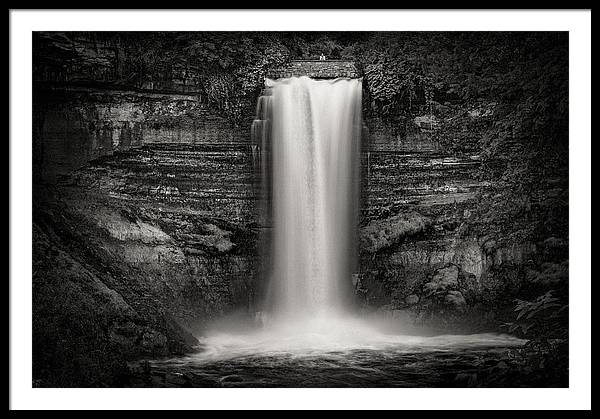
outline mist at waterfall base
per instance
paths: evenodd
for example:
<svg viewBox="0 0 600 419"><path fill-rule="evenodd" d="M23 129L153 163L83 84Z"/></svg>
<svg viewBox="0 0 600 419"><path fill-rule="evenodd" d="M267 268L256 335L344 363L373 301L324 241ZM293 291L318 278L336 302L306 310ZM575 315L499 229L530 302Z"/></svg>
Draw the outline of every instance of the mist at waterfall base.
<svg viewBox="0 0 600 419"><path fill-rule="evenodd" d="M399 386L424 386L447 385L447 381L435 379L451 364L461 371L469 368L470 358L524 344L522 340L501 334L432 335L390 319L360 316L353 303L352 274L357 271L357 242L360 172L361 110L362 79L315 80L305 77L265 81L266 88L258 103L257 118L253 125L254 157L261 171L261 223L268 226L260 240L264 250L262 274L266 280L263 303L252 321L240 321L239 317L218 320L205 335L200 337L201 350L194 355L166 362L172 367L194 370L202 385L274 386Z"/></svg>

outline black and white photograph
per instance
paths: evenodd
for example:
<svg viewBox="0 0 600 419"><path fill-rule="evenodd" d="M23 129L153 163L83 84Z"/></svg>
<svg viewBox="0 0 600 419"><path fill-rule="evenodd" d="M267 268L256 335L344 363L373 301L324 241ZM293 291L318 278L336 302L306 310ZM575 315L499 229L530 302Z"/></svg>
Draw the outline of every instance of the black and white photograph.
<svg viewBox="0 0 600 419"><path fill-rule="evenodd" d="M101 12L85 12L89 26L63 11L63 23L29 25L23 61L31 66L11 72L9 102L17 96L28 105L22 119L14 119L19 104L10 108L10 356L24 357L25 371L11 363L10 376L34 396L81 389L88 391L145 389L148 398L161 398L169 387L196 400L186 408L201 409L217 388L222 409L237 408L233 391L249 388L271 408L272 389L363 389L364 393L341 393L342 400L386 388L399 392L394 409L404 409L402 392L447 389L446 397L477 404L475 388L563 391L583 389L581 404L590 406L590 192L590 105L591 15L589 11L549 11L548 29L540 29L543 18L525 27L505 24L506 30L434 26L420 31L402 23L412 19L410 11L387 18L354 28L336 22L316 31L301 11L287 12L288 26L264 12L273 29L232 29L223 10L222 29L210 30L211 11L190 11L198 20L197 28L132 23L131 29L117 30ZM420 409L449 407L423 394ZM293 405L310 408L314 400L291 396ZM171 18L168 11L153 11L154 22ZM237 13L243 20L261 20L254 12ZM132 12L113 12L126 21L137 20ZM495 399L492 405L510 407L511 398ZM33 401L19 398L21 408L37 408ZM315 19L334 20L329 12L315 12ZM26 92L12 81L18 77L29 86ZM575 16L585 23L570 31ZM562 400L545 397L549 407Z"/></svg>

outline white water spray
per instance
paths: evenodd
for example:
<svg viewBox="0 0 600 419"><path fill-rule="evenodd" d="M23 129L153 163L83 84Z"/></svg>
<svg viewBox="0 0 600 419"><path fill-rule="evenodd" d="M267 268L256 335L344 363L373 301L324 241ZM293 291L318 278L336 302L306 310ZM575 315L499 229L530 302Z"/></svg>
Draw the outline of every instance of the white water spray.
<svg viewBox="0 0 600 419"><path fill-rule="evenodd" d="M362 82L358 79L338 79L331 81L318 81L303 77L268 83L272 90L272 182L273 234L271 286L268 303L273 316L277 318L291 317L296 320L300 317L320 318L343 315L351 289L351 276L354 265L356 220L358 204L358 172L360 145Z"/></svg>

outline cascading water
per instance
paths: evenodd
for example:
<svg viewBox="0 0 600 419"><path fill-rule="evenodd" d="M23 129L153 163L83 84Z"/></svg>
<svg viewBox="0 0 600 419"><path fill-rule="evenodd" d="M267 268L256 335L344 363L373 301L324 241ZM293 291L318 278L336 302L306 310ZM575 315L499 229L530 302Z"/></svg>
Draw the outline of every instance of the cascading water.
<svg viewBox="0 0 600 419"><path fill-rule="evenodd" d="M257 104L257 117L252 126L252 157L259 180L256 185L258 219L263 231L258 245L264 252L260 275L269 281L263 292L266 297L258 316L262 324L261 329L249 328L235 332L225 327L217 328L200 339L205 350L191 358L193 362L235 358L249 358L248 365L258 362L256 357L299 355L329 357L344 353L344 369L354 362L353 354L371 350L373 357L413 353L424 353L521 345L524 341L509 336L492 334L423 336L410 336L403 333L396 321L391 329L380 320L359 318L352 308L352 274L355 269L359 185L362 81L357 79L314 80L307 77L265 80L265 89Z"/></svg>
<svg viewBox="0 0 600 419"><path fill-rule="evenodd" d="M343 315L348 306L355 249L356 212L358 207L358 174L360 145L362 84L360 79L338 79L330 81L316 81L306 77L286 79L276 82L267 79L267 86L271 87L272 193L272 267L267 309L275 319L288 318L323 318Z"/></svg>

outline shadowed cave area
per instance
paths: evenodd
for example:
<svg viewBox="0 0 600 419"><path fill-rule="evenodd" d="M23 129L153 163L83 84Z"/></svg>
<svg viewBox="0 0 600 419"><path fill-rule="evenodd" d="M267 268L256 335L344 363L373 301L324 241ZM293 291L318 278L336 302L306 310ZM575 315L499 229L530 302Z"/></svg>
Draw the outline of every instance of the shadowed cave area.
<svg viewBox="0 0 600 419"><path fill-rule="evenodd" d="M236 33L232 32L144 33L35 32L34 49L33 147L34 151L33 248L33 385L37 387L237 387L311 387L375 386L434 387L563 387L568 385L568 39L567 33ZM304 78L323 83L336 79L361 80L360 147L356 152L356 209L339 206L327 219L335 221L345 208L356 214L354 257L344 264L355 323L340 325L333 340L323 343L309 331L280 339L260 331L269 278L265 254L271 249L263 156L266 148L256 137L257 104L265 94L265 81ZM411 339L400 340L373 335L373 325Z"/></svg>

